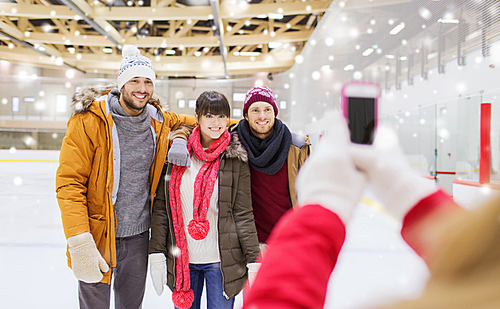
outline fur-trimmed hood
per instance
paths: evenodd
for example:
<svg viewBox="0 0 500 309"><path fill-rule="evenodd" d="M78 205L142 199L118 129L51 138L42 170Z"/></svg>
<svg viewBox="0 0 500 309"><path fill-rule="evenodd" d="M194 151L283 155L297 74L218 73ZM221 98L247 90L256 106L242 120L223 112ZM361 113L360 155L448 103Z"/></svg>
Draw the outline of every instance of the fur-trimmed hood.
<svg viewBox="0 0 500 309"><path fill-rule="evenodd" d="M98 98L111 92L114 88L118 88L116 84L112 84L104 86L89 86L85 87L74 95L71 106L72 108L72 116L78 113L83 113L87 112L94 101ZM152 97L148 103L154 106L158 106L163 109L167 108L166 104L164 104L159 96L154 93Z"/></svg>
<svg viewBox="0 0 500 309"><path fill-rule="evenodd" d="M226 147L225 156L228 158L237 158L243 162L247 162L248 160L248 155L247 151L242 144L237 134L235 134L231 133L231 140L227 148Z"/></svg>

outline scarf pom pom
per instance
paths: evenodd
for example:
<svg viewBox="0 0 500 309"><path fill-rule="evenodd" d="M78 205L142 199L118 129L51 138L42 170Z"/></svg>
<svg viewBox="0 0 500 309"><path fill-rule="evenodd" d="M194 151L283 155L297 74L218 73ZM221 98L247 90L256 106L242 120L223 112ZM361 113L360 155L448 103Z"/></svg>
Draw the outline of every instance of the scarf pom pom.
<svg viewBox="0 0 500 309"><path fill-rule="evenodd" d="M188 225L188 230L189 234L192 238L196 240L200 240L204 239L207 235L210 228L210 225L208 220L203 221L199 221L191 220Z"/></svg>
<svg viewBox="0 0 500 309"><path fill-rule="evenodd" d="M175 289L172 295L172 299L175 306L176 307L180 309L186 309L190 308L194 300L194 294L192 290L186 291L179 290Z"/></svg>

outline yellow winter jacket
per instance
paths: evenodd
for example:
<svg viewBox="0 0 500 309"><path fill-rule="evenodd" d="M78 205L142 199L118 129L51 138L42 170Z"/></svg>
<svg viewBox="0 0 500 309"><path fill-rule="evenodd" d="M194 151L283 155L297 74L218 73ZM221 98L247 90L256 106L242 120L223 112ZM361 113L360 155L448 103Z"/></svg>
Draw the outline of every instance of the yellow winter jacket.
<svg viewBox="0 0 500 309"><path fill-rule="evenodd" d="M73 115L68 121L66 134L63 140L59 160L59 165L56 176L56 191L66 238L87 232L92 234L98 249L111 268L116 266L115 230L116 222L114 204L118 190L120 165L113 162L119 162L118 135L109 108L109 92L113 87L88 87L76 94L73 100ZM159 98L154 95L146 107L151 117L151 125L155 139L155 156L150 172L151 196L153 202L167 153L169 132L181 124L196 125L195 116L179 115L161 110ZM109 270L101 281L110 284L111 274ZM71 267L70 254L67 252L69 266Z"/></svg>

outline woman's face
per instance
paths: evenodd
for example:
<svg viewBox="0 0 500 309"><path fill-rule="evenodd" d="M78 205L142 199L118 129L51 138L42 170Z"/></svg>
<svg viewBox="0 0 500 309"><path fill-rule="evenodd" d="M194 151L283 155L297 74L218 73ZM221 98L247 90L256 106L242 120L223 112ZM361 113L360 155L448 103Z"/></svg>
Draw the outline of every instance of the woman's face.
<svg viewBox="0 0 500 309"><path fill-rule="evenodd" d="M209 113L199 117L196 113L195 116L197 121L200 128L201 139L201 143L203 147L208 148L212 142L220 137L227 128L227 116L223 115L213 115Z"/></svg>

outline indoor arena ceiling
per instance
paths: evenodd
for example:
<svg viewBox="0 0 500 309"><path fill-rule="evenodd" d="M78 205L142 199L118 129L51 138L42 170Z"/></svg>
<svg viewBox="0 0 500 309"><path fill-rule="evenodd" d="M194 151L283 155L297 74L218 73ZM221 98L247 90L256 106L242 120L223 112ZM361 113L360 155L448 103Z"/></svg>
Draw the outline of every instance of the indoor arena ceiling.
<svg viewBox="0 0 500 309"><path fill-rule="evenodd" d="M59 65L70 66L84 72L116 72L121 59L120 50L124 44L133 44L140 48L144 54L152 59L158 75L171 76L221 77L246 75L258 72L279 72L290 68L332 0L286 0L278 2L267 0L159 0L0 0L0 58L18 62L27 62L44 67Z"/></svg>
<svg viewBox="0 0 500 309"><path fill-rule="evenodd" d="M194 77L199 78L220 78L249 76L259 72L279 73L291 68L323 16L331 5L329 13L336 17L337 24L331 24L332 41L343 42L339 36L352 37L352 31L343 31L340 23L353 22L359 31L349 43L334 45L335 60L344 64L353 63L356 68L366 68L390 51L401 50L401 39L390 32L397 26L402 24L407 41L413 44L418 36L438 27L424 27L422 21L429 25L443 25L442 18L449 10L458 12L471 3L476 7L482 2L485 8L498 6L498 1L474 0L296 0L0 0L0 59L42 67L74 68L82 72L116 73L121 59L121 47L126 44L136 45L146 55L152 59L157 75L172 78ZM440 27L439 33L446 36L451 30ZM367 49L378 51L369 56L361 53ZM451 25L458 30L462 23ZM493 11L483 16L496 16ZM471 7L478 12L487 11ZM477 27L484 27L484 22Z"/></svg>

